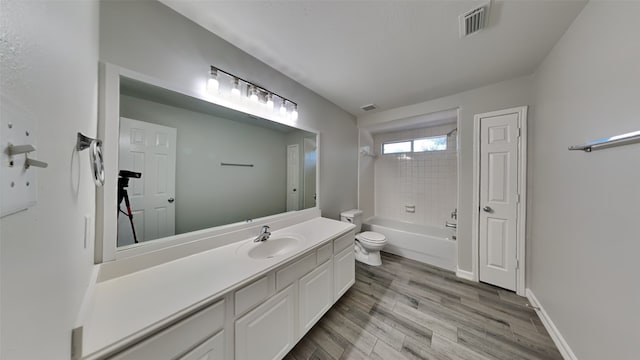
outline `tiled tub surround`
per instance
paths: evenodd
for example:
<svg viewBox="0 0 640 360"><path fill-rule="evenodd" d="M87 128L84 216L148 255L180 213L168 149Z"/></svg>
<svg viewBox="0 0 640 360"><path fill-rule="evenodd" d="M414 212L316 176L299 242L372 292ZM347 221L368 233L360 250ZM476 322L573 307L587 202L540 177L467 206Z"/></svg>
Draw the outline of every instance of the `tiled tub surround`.
<svg viewBox="0 0 640 360"><path fill-rule="evenodd" d="M374 149L379 155L375 161L375 215L386 218L407 222L443 227L445 222L450 219L450 215L457 205L457 138L455 133L447 138L447 150L439 151L415 153L382 155L381 147L384 142L389 142L444 135L456 127L455 123L445 125L374 135ZM408 204L415 206L415 213L407 212L405 208Z"/></svg>

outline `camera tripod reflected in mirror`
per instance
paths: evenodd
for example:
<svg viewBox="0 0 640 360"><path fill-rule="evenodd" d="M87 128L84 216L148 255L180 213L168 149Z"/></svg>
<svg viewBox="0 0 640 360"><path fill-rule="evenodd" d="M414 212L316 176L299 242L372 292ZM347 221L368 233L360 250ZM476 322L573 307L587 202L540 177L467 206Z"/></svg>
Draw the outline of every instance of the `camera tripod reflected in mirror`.
<svg viewBox="0 0 640 360"><path fill-rule="evenodd" d="M135 228L134 221L127 189L129 185L129 179L134 178L138 179L142 177L142 173L125 170L119 170L118 187L118 218L120 213L125 214L129 219L131 227L134 243L138 243ZM125 203L126 212L121 209L121 206L123 199Z"/></svg>

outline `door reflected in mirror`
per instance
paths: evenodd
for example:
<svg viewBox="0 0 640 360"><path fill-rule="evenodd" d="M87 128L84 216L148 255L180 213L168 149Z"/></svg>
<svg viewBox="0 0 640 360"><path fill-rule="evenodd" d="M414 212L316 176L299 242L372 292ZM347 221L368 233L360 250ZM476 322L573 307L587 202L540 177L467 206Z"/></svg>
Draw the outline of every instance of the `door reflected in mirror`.
<svg viewBox="0 0 640 360"><path fill-rule="evenodd" d="M118 206L118 231L117 246L121 247L190 232L316 206L317 134L252 116L179 93L126 78L120 77L120 106Z"/></svg>

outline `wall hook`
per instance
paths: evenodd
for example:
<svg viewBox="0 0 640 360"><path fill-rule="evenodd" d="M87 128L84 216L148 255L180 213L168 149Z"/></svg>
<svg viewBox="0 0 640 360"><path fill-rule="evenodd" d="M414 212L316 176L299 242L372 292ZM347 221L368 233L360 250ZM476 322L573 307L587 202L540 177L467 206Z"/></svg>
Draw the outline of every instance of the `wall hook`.
<svg viewBox="0 0 640 360"><path fill-rule="evenodd" d="M95 185L99 187L103 186L105 178L104 168L104 164L102 152L102 141L98 139L90 138L79 132L78 131L77 136L76 150L81 151L90 148L90 162L92 169L94 181Z"/></svg>

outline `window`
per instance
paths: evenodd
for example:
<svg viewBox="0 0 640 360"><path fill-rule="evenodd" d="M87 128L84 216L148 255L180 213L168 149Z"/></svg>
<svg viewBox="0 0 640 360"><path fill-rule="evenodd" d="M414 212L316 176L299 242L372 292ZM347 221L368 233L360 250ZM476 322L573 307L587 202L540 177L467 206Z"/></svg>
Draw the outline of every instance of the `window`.
<svg viewBox="0 0 640 360"><path fill-rule="evenodd" d="M390 154L401 153L412 152L412 141L405 141L401 142L385 143L383 145L383 154Z"/></svg>
<svg viewBox="0 0 640 360"><path fill-rule="evenodd" d="M447 149L447 135L442 135L440 136L430 137L404 141L383 143L382 148L382 154L389 154L419 152L424 152L441 151Z"/></svg>
<svg viewBox="0 0 640 360"><path fill-rule="evenodd" d="M438 151L447 150L447 138L446 134L441 136L431 137L421 139L417 139L413 141L413 151L415 152Z"/></svg>

